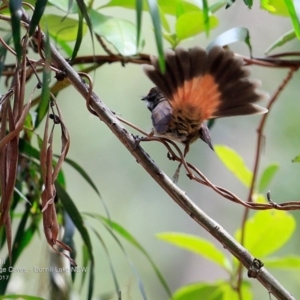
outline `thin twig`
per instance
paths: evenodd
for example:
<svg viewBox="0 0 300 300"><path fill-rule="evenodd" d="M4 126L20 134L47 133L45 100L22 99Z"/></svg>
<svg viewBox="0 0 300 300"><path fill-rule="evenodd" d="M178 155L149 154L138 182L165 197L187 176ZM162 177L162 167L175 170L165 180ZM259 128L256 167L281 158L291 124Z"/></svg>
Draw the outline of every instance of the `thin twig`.
<svg viewBox="0 0 300 300"><path fill-rule="evenodd" d="M263 132L266 121L268 117L268 114L264 114L261 119L260 123L257 130L257 142L253 172L252 180L251 183L248 196L248 202L253 202L252 196L254 191L257 176L258 172L259 163L261 155L263 136L264 138ZM266 108L270 111L273 105L278 98L279 94L280 94L291 79L294 73L298 69L294 68L291 68L286 76L270 100ZM246 208L243 215L242 219L241 230L241 245L244 245L245 235L245 225L248 218L249 212L249 208ZM243 271L242 273L243 267L240 262L237 272L237 288L239 291L242 283ZM278 210L277 206L276 207Z"/></svg>

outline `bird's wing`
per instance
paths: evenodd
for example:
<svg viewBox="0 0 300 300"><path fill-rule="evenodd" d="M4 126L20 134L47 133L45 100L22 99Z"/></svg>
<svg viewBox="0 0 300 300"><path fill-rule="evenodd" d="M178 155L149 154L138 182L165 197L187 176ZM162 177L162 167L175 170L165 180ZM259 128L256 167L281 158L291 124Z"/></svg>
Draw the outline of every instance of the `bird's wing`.
<svg viewBox="0 0 300 300"><path fill-rule="evenodd" d="M253 114L259 114L267 112L266 109L255 104L258 101L267 97L267 95L257 90L260 82L249 79L249 69L243 66L242 59L235 57L233 52L219 47L214 47L208 52L200 47L195 47L189 50L178 46L175 51L169 50L165 51L166 70L164 74L160 72L157 57L151 57L151 65L143 65L143 69L148 76L169 101L174 111L180 111L191 116L192 119L198 118L201 122L207 119L219 117Z"/></svg>
<svg viewBox="0 0 300 300"><path fill-rule="evenodd" d="M160 102L152 111L152 122L156 132L159 134L161 134L165 133L172 118L172 109L168 101L164 101Z"/></svg>

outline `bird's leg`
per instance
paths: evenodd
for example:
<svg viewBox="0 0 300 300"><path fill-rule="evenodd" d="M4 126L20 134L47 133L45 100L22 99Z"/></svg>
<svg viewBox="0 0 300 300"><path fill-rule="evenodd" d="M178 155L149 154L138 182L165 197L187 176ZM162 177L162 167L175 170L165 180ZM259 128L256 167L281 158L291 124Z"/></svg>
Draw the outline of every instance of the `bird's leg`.
<svg viewBox="0 0 300 300"><path fill-rule="evenodd" d="M182 163L181 161L177 168L174 175L173 176L173 182L176 183L178 182L180 171L182 164ZM189 143L185 144L185 146L183 155L183 159L184 159L186 155L189 151Z"/></svg>

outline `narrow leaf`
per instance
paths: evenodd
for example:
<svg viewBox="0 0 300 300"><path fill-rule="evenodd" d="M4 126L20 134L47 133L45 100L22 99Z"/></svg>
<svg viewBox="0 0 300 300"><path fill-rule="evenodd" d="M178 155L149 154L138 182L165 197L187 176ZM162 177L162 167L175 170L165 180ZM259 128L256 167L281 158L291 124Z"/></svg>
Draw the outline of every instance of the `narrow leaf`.
<svg viewBox="0 0 300 300"><path fill-rule="evenodd" d="M288 42L296 38L296 34L294 30L291 30L286 33L278 39L271 45L269 47L265 52L265 54L269 54L272 50L276 48L284 45Z"/></svg>
<svg viewBox="0 0 300 300"><path fill-rule="evenodd" d="M107 225L107 227L118 233L120 235L140 251L146 257L153 269L155 273L168 295L172 295L171 294L170 288L169 288L165 279L151 257L147 252L141 245L124 227L117 223L109 219L103 217L97 214L84 213L87 215L98 219L99 219Z"/></svg>
<svg viewBox="0 0 300 300"><path fill-rule="evenodd" d="M268 257L264 258L264 263L267 268L274 268L286 270L299 270L300 268L300 256L290 255L286 255L288 256L280 257Z"/></svg>
<svg viewBox="0 0 300 300"><path fill-rule="evenodd" d="M202 0L203 6L203 22L207 38L209 35L210 28L209 19L209 13L210 13L207 0Z"/></svg>
<svg viewBox="0 0 300 300"><path fill-rule="evenodd" d="M7 49L1 42L0 44L0 77L1 77L4 67L6 58L7 50ZM12 37L12 34L10 33L6 35L3 38L6 44L9 44Z"/></svg>
<svg viewBox="0 0 300 300"><path fill-rule="evenodd" d="M9 7L11 15L11 20L12 32L13 40L15 48L17 59L19 62L21 59L22 54L21 37L21 18L23 13L22 10L22 0L10 0L9 3Z"/></svg>
<svg viewBox="0 0 300 300"><path fill-rule="evenodd" d="M163 39L161 27L161 23L159 9L156 0L147 0L150 14L151 15L152 23L153 24L155 37L158 54L158 59L161 72L163 72L164 74L165 68L165 64L163 48Z"/></svg>
<svg viewBox="0 0 300 300"><path fill-rule="evenodd" d="M250 52L251 57L252 55L252 49L250 41L250 37L248 29L243 27L235 27L223 33L216 38L208 45L207 49L209 50L215 46L224 46L237 42L242 42L246 43Z"/></svg>
<svg viewBox="0 0 300 300"><path fill-rule="evenodd" d="M50 40L49 35L46 31L45 53L46 58L45 65L43 69L43 82L41 96L41 100L37 109L37 116L35 122L35 126L33 127L37 128L46 115L48 110L49 104L50 91L49 87L51 72L50 66L51 62L51 61Z"/></svg>
<svg viewBox="0 0 300 300"><path fill-rule="evenodd" d="M78 15L78 26L77 30L76 43L75 43L71 59L71 61L75 59L79 51L83 36L83 18L81 13L79 10Z"/></svg>
<svg viewBox="0 0 300 300"><path fill-rule="evenodd" d="M25 295L19 294L21 295L10 295L0 296L0 300L13 299L14 299L21 300L19 299L26 300L45 300L45 298L38 297L29 295Z"/></svg>
<svg viewBox="0 0 300 300"><path fill-rule="evenodd" d="M95 184L91 178L82 167L73 160L69 159L70 158L65 158L65 162L67 163L75 169L86 181L92 188L96 193L99 196L101 196L100 193Z"/></svg>
<svg viewBox="0 0 300 300"><path fill-rule="evenodd" d="M296 35L299 40L300 38L300 6L299 1L288 0L284 0L288 10Z"/></svg>
<svg viewBox="0 0 300 300"><path fill-rule="evenodd" d="M137 26L136 33L136 48L138 49L140 44L141 34L142 21L143 5L143 0L136 0L136 22Z"/></svg>
<svg viewBox="0 0 300 300"><path fill-rule="evenodd" d="M214 145L214 149L216 153L220 159L230 172L232 172L239 181L249 188L251 184L252 177L252 173L245 164L242 158L232 149L226 146L218 145Z"/></svg>
<svg viewBox="0 0 300 300"><path fill-rule="evenodd" d="M82 218L77 208L72 200L68 194L62 186L56 182L55 185L57 193L64 207L80 234L82 239L85 244L87 248L91 265L90 266L90 276L87 299L90 300L92 299L94 287L94 258L92 245L89 234L85 226Z"/></svg>
<svg viewBox="0 0 300 300"><path fill-rule="evenodd" d="M300 162L300 155L299 155L295 157L292 161L293 162Z"/></svg>
<svg viewBox="0 0 300 300"><path fill-rule="evenodd" d="M215 263L220 266L229 271L230 269L230 264L226 256L219 250L211 242L201 238L197 236L179 233L169 232L164 233L160 233L155 236L164 241L172 244L184 249L195 253Z"/></svg>
<svg viewBox="0 0 300 300"><path fill-rule="evenodd" d="M35 4L35 6L31 20L29 26L29 36L32 36L42 17L44 13L45 9L47 5L47 0L37 0Z"/></svg>
<svg viewBox="0 0 300 300"><path fill-rule="evenodd" d="M213 4L209 7L209 9L211 13L215 13L216 12L222 8L226 5L228 4L228 0L221 0Z"/></svg>

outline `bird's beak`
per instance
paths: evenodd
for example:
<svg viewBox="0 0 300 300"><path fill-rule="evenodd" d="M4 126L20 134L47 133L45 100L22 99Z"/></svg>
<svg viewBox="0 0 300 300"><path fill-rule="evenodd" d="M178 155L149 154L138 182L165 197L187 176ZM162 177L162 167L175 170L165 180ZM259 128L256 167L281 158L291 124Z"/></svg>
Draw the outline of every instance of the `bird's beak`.
<svg viewBox="0 0 300 300"><path fill-rule="evenodd" d="M147 100L148 96L145 96L140 99L143 101Z"/></svg>

